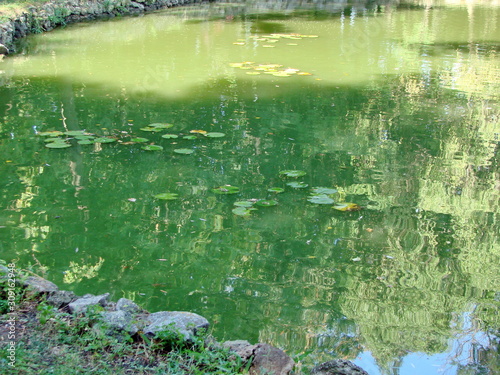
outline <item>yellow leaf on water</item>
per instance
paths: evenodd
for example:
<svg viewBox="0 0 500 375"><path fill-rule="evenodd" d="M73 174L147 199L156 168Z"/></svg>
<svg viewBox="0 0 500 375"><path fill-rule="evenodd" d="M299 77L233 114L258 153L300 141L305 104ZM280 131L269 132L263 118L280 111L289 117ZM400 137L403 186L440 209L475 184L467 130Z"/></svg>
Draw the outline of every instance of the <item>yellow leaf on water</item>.
<svg viewBox="0 0 500 375"><path fill-rule="evenodd" d="M338 203L332 207L335 209L341 211L356 211L361 210L361 206L355 203L345 202L341 203Z"/></svg>

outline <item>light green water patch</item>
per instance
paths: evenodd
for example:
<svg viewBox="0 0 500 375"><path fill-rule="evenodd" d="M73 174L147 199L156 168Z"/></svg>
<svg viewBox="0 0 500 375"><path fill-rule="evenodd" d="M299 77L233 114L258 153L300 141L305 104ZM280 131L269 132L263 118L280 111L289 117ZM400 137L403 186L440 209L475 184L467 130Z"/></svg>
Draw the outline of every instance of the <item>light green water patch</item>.
<svg viewBox="0 0 500 375"><path fill-rule="evenodd" d="M499 33L498 23L482 22L489 16L487 8L475 8L473 23L468 22L470 16L464 7L451 10L384 12L371 11L319 21L298 18L272 21L283 26L288 33L266 34L252 31L252 25L261 21L252 19L222 20L192 24L165 11L137 18L77 25L32 38L36 45L28 60L21 56L12 58L4 63L10 74L20 77L57 77L113 90L125 90L132 95L137 93L165 97L181 97L221 79L230 80L252 79L273 89L266 93L275 96L278 90L286 90L290 80L329 85L365 84L387 75L399 75L427 70L432 71L450 70L455 59L470 61L467 47L459 57L451 51L437 49L439 45L460 45L480 48ZM488 69L493 78L498 76L498 68L491 56L483 56L475 69ZM473 90L468 73L463 71L458 81L449 81L450 86ZM233 65L252 62L252 71L244 70ZM274 65L281 67L269 72L261 68ZM490 87L492 96L499 87Z"/></svg>

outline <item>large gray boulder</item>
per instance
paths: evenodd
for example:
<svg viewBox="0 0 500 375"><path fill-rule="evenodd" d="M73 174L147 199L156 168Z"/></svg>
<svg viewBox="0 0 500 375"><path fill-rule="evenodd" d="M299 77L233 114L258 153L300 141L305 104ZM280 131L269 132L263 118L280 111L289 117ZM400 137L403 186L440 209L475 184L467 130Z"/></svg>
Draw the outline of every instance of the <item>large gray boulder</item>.
<svg viewBox="0 0 500 375"><path fill-rule="evenodd" d="M150 314L144 319L147 325L143 331L145 334L151 337L155 337L159 331L170 330L176 331L186 341L192 341L193 338L200 329L206 329L209 327L209 323L207 319L195 313L174 311L170 312L163 311Z"/></svg>
<svg viewBox="0 0 500 375"><path fill-rule="evenodd" d="M100 306L105 307L108 302L109 293L104 293L106 294L96 296L88 294L72 302L68 305L70 313L75 314L85 313L90 306Z"/></svg>
<svg viewBox="0 0 500 375"><path fill-rule="evenodd" d="M358 366L347 360L337 359L339 360L334 360L323 363L317 366L312 369L311 374L318 375L367 375L369 374Z"/></svg>
<svg viewBox="0 0 500 375"><path fill-rule="evenodd" d="M2 44L0 44L0 55L7 55L9 53L9 49L5 46Z"/></svg>

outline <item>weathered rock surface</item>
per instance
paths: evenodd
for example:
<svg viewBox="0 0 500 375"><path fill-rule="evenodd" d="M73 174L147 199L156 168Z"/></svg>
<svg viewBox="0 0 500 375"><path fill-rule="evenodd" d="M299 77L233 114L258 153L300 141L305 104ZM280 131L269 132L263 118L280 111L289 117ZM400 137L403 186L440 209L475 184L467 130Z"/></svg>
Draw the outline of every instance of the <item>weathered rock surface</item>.
<svg viewBox="0 0 500 375"><path fill-rule="evenodd" d="M101 314L104 323L109 330L108 334L120 334L123 332L125 332L132 336L136 334L139 330L136 324L134 324L134 318L131 314L127 312L122 310L116 311L106 311Z"/></svg>
<svg viewBox="0 0 500 375"><path fill-rule="evenodd" d="M290 374L295 364L293 360L281 350L268 344L263 343L259 343L254 350L254 358L251 366L249 370L249 375L286 375Z"/></svg>
<svg viewBox="0 0 500 375"><path fill-rule="evenodd" d="M334 360L323 363L317 366L312 369L311 374L318 375L367 375L369 374L358 366L347 360L338 359L340 360Z"/></svg>
<svg viewBox="0 0 500 375"><path fill-rule="evenodd" d="M9 53L9 51L7 47L2 44L0 44L0 54L4 55Z"/></svg>
<svg viewBox="0 0 500 375"><path fill-rule="evenodd" d="M47 299L47 303L57 308L65 307L66 306L77 299L78 299L74 292L70 291L58 290L50 295Z"/></svg>
<svg viewBox="0 0 500 375"><path fill-rule="evenodd" d="M30 276L19 281L24 285L31 294L47 294L55 292L59 289L55 284L38 276Z"/></svg>
<svg viewBox="0 0 500 375"><path fill-rule="evenodd" d="M143 332L150 337L154 337L159 332L164 330L173 329L183 336L184 340L188 341L192 340L194 335L201 329L206 329L210 326L208 320L197 314L189 312L169 311L163 311L150 314L145 319L148 325L144 328Z"/></svg>
<svg viewBox="0 0 500 375"><path fill-rule="evenodd" d="M115 309L127 312L130 314L136 314L145 312L143 309L134 302L128 299L124 298L121 298L117 301Z"/></svg>
<svg viewBox="0 0 500 375"><path fill-rule="evenodd" d="M237 355L245 362L246 362L253 356L256 345L251 345L248 341L244 340L236 340L232 341L227 341L222 344L222 346L228 349L233 352Z"/></svg>
<svg viewBox="0 0 500 375"><path fill-rule="evenodd" d="M70 313L77 314L86 312L89 307L99 305L103 307L107 305L108 301L109 293L104 293L106 294L96 296L92 295L86 295L72 302L68 305Z"/></svg>

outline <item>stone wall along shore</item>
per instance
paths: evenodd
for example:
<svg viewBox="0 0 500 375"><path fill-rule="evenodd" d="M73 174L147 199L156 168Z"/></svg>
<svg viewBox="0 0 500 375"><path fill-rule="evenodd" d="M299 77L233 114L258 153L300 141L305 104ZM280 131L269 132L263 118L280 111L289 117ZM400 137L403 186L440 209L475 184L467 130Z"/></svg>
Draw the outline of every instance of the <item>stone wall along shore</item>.
<svg viewBox="0 0 500 375"><path fill-rule="evenodd" d="M135 14L153 10L198 2L202 0L53 0L34 6L29 6L15 16L10 16L8 20L4 21L0 21L0 55L4 55L16 52L15 47L15 41L29 34L49 31L57 27L76 22L101 18Z"/></svg>

